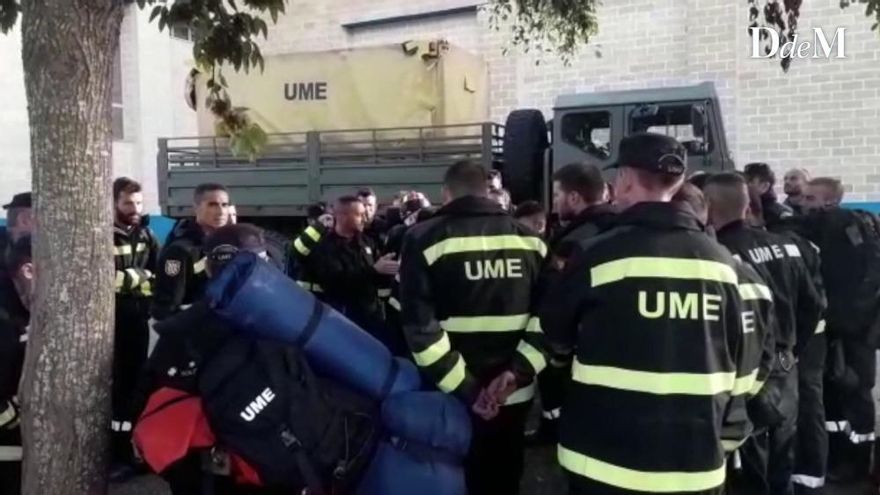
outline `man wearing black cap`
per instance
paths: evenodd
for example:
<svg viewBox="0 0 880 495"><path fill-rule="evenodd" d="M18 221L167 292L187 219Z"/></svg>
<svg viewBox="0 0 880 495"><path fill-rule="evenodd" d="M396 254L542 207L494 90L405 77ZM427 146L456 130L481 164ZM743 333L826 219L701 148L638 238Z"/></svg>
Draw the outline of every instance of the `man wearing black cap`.
<svg viewBox="0 0 880 495"><path fill-rule="evenodd" d="M0 271L5 271L5 259L8 252L11 247L16 241L24 236L31 234L34 226L34 219L32 207L32 196L30 192L15 194L10 203L3 205L3 209L6 210L6 228L0 228Z"/></svg>
<svg viewBox="0 0 880 495"><path fill-rule="evenodd" d="M726 475L721 428L735 419L730 416L739 397L754 388L761 349L745 345L749 335L764 335L758 315L745 313L747 300L761 298L767 287L752 282L758 277L736 262L729 253L704 233L702 226L687 203L670 201L684 180L687 159L685 149L674 139L660 134L638 133L621 140L615 185L615 202L622 210L611 229L583 243L569 259L558 281L551 285L540 312L541 324L555 359L574 359L571 382L561 416L558 460L569 475L571 494L618 494L652 492L706 494L721 494Z"/></svg>

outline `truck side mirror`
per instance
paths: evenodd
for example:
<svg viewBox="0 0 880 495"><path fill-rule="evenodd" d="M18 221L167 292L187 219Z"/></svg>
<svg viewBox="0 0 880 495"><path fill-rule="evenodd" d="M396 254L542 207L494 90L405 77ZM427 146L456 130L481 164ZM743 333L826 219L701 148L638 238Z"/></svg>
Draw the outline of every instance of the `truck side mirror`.
<svg viewBox="0 0 880 495"><path fill-rule="evenodd" d="M705 138L708 125L706 109L704 105L700 104L696 104L691 106L691 119L693 132L696 138Z"/></svg>

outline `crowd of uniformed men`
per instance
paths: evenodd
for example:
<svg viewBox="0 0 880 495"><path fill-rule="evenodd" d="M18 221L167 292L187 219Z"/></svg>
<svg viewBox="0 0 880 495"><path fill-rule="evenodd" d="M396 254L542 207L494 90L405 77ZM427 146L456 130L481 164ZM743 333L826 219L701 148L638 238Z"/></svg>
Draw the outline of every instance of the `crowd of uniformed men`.
<svg viewBox="0 0 880 495"><path fill-rule="evenodd" d="M614 184L605 183L600 169L575 163L554 171L552 218L534 201L513 207L497 173L470 162L455 163L445 174L442 206L434 207L421 192L400 192L382 215L374 192L365 188L309 210L307 227L290 242L290 257L282 264L298 284L338 310L401 356L410 357L441 391L456 395L472 411L474 431L465 473L470 494L518 494L526 444L558 441L558 462L569 476L572 494L661 493L817 494L830 474L844 480L869 477L873 440L877 296L857 291L863 273L853 273L854 258L830 258L879 241L841 208L843 185L833 178L810 179L803 169L785 174L785 204L776 201L774 174L768 164L749 164L742 173L686 174L686 151L673 137L639 133L622 141ZM114 476L123 477L132 465L130 434L137 412L132 394L148 353L149 319L163 320L199 300L206 281L205 238L230 222L230 196L221 184L202 184L194 192L195 219L179 221L162 248L143 213L141 185L123 177L115 182L116 344L113 388ZM7 205L0 301L0 492L16 492L21 451L16 396L25 343L34 275L29 234L33 227L30 194L19 194ZM539 428L526 434L526 421L538 389L543 417Z"/></svg>

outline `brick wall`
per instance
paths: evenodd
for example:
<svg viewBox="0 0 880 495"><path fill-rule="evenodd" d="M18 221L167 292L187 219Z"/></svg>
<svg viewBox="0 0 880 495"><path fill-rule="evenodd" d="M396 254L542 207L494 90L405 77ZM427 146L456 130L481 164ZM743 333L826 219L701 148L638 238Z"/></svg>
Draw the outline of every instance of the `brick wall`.
<svg viewBox="0 0 880 495"><path fill-rule="evenodd" d="M737 164L760 160L772 163L780 175L789 167L805 166L815 174L842 176L850 189L850 201L880 201L880 40L860 5L841 12L838 0L808 0L802 8L801 33L810 35L813 27L822 27L832 34L836 27L846 27L847 60L796 60L786 75L775 61L749 59L751 43L747 30L747 3L728 0L614 0L600 9L600 33L568 67L549 55L541 59L513 52L504 56L505 34L490 30L485 14L467 14L350 30L343 29L343 23L423 12L474 3L459 1L415 0L408 2L381 0L366 2L327 0L320 2L293 1L289 12L271 32L266 48L268 53L333 49L441 36L486 58L490 69L491 91L490 116L499 122L513 108L536 107L549 115L556 94L690 84L705 80L714 81L719 91L730 146Z"/></svg>

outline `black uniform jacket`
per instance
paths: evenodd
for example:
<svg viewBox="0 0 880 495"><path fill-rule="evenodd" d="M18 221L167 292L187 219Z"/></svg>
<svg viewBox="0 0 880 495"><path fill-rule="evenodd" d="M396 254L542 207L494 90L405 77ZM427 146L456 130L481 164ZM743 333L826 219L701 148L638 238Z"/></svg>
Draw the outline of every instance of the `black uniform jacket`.
<svg viewBox="0 0 880 495"><path fill-rule="evenodd" d="M118 224L114 225L114 257L116 273L115 278L115 287L117 298L136 297L151 297L153 293L153 288L155 273L160 247L155 235L148 226L149 217L144 216L141 225L132 227L124 226Z"/></svg>
<svg viewBox="0 0 880 495"><path fill-rule="evenodd" d="M159 255L151 314L157 320L162 320L180 311L182 306L188 306L201 298L207 279L205 254L203 248L205 233L194 220L183 220L176 225Z"/></svg>
<svg viewBox="0 0 880 495"><path fill-rule="evenodd" d="M559 281L550 288L540 312L542 327L555 354L575 353L568 398L562 410L558 461L572 476L573 482L589 493L700 492L723 486L725 475L724 439L739 443L743 438L726 438L728 424L746 420L743 397L755 391L766 334L764 315L753 311L770 308L769 289L758 282L757 276L706 234L690 207L679 203L641 203L627 209L615 220L615 227L585 242L567 265Z"/></svg>
<svg viewBox="0 0 880 495"><path fill-rule="evenodd" d="M542 240L487 198L469 196L454 200L440 209L433 217L412 227L405 236L401 257L400 281L401 325L416 362L443 392L454 393L469 405L474 401L482 388L503 371L512 370L517 376L521 389L508 399L508 404L524 402L531 398L533 377L546 366L541 329L533 313L536 297L536 288L546 248Z"/></svg>
<svg viewBox="0 0 880 495"><path fill-rule="evenodd" d="M21 460L21 437L19 425L19 404L17 398L25 351L30 314L23 305L10 279L3 276L0 280L0 462Z"/></svg>

